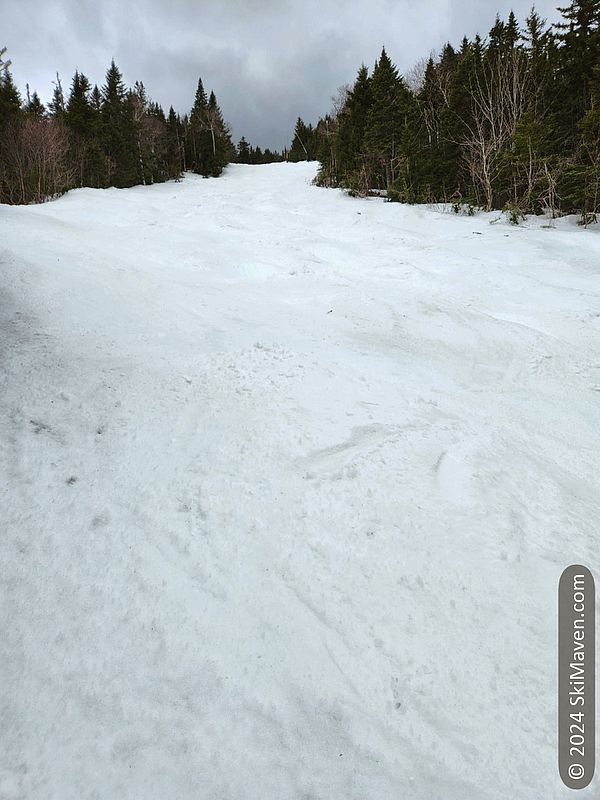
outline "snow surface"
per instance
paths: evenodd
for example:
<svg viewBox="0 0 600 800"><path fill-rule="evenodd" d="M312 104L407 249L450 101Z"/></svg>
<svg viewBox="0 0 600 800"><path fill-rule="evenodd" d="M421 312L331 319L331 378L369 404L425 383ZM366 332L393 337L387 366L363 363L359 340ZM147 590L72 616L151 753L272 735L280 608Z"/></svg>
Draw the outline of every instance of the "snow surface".
<svg viewBox="0 0 600 800"><path fill-rule="evenodd" d="M556 594L559 575L570 563L585 563L600 577L600 235L564 220L552 231L539 219L517 229L491 215L460 217L430 209L355 199L310 185L315 165L230 166L223 177L126 190L78 190L46 206L0 207L0 444L2 585L0 799L17 800L544 800L572 796L560 783L556 763ZM596 797L597 782L579 797Z"/></svg>

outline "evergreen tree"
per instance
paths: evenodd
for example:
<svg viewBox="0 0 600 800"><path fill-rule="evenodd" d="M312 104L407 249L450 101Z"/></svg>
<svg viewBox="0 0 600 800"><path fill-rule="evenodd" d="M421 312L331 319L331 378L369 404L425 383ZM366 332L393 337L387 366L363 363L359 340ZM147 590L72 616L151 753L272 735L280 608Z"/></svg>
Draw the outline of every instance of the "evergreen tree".
<svg viewBox="0 0 600 800"><path fill-rule="evenodd" d="M6 63L1 61L1 58L6 49L3 49L0 53L0 130L11 121L17 117L21 109L21 97L15 85L9 69L10 62Z"/></svg>
<svg viewBox="0 0 600 800"><path fill-rule="evenodd" d="M218 177L222 172L225 166L235 154L235 149L230 137L229 131L224 121L222 113L217 101L215 93L212 90L208 102L206 119L211 138L210 142L211 146L208 162L208 174L214 177Z"/></svg>
<svg viewBox="0 0 600 800"><path fill-rule="evenodd" d="M555 43L551 31L547 28L546 22L533 8L526 20L526 28L523 34L523 39L531 61L533 77L537 85L541 87L542 81L547 94L549 80L554 72L552 64L555 60Z"/></svg>
<svg viewBox="0 0 600 800"><path fill-rule="evenodd" d="M562 100L568 105L573 125L580 119L588 100L595 67L600 63L600 0L573 0L569 7L558 8L565 20L557 25L559 42L561 46L562 66L564 77Z"/></svg>
<svg viewBox="0 0 600 800"><path fill-rule="evenodd" d="M189 123L187 127L186 145L187 167L196 173L203 174L205 168L209 150L208 138L206 128L206 117L208 105L208 101L201 77L199 78L195 95L194 102L189 118Z"/></svg>
<svg viewBox="0 0 600 800"><path fill-rule="evenodd" d="M58 194L75 185L100 187L112 185L122 187L143 183L147 184L179 177L186 164L185 142L191 129L199 134L197 171L207 175L219 175L235 150L214 93L207 99L200 81L193 111L193 126L187 117L181 119L171 106L167 120L161 105L149 98L144 84L139 81L128 91L114 60L110 65L101 91L96 84L92 90L89 80L78 69L75 73L66 103L60 79L57 75L48 117L36 91L31 94L28 87L24 105L9 72L10 63L4 57L4 48L0 53L0 193L0 202L39 202L50 196Z"/></svg>
<svg viewBox="0 0 600 800"><path fill-rule="evenodd" d="M359 70L353 87L347 96L345 106L341 109L336 143L334 144L335 158L335 169L339 180L345 185L352 187L357 185L360 181L360 171L365 151L364 140L369 112L373 101L370 79L367 68L363 63Z"/></svg>
<svg viewBox="0 0 600 800"><path fill-rule="evenodd" d="M101 122L101 137L104 151L109 160L109 180L111 184L120 187L130 186L141 181L134 106L126 91L121 74L113 60L106 74L106 81L102 91Z"/></svg>
<svg viewBox="0 0 600 800"><path fill-rule="evenodd" d="M26 111L31 114L40 118L45 116L46 112L45 106L42 103L36 91L34 91L28 101L26 107Z"/></svg>
<svg viewBox="0 0 600 800"><path fill-rule="evenodd" d="M365 134L365 145L372 158L372 175L373 185L383 189L388 189L400 174L403 160L407 125L411 102L410 91L389 58L384 48L374 69L371 81L372 102L368 113Z"/></svg>
<svg viewBox="0 0 600 800"><path fill-rule="evenodd" d="M247 142L243 136L238 143L237 152L237 159L238 163L246 164L250 163L250 148Z"/></svg>
<svg viewBox="0 0 600 800"><path fill-rule="evenodd" d="M294 131L294 135L290 149L288 158L290 162L308 161L312 160L312 128L309 128L299 116Z"/></svg>
<svg viewBox="0 0 600 800"><path fill-rule="evenodd" d="M598 213L600 213L600 64L598 64L593 71L590 84L591 96L590 106L583 118L580 125L581 135L581 154L582 170L581 181L583 188L582 196L577 198L576 209L582 211L585 222L596 221Z"/></svg>
<svg viewBox="0 0 600 800"><path fill-rule="evenodd" d="M54 84L53 96L49 106L49 111L55 118L59 119L63 118L65 111L65 106L64 95L59 74L56 72L56 81Z"/></svg>
<svg viewBox="0 0 600 800"><path fill-rule="evenodd" d="M92 124L93 112L89 96L91 88L89 81L86 76L76 71L73 79L69 96L66 106L65 115L65 120L72 131L76 134L83 137L89 137L92 132Z"/></svg>
<svg viewBox="0 0 600 800"><path fill-rule="evenodd" d="M93 112L99 116L102 108L102 96L99 88L96 83L92 90L90 98L90 102Z"/></svg>
<svg viewBox="0 0 600 800"><path fill-rule="evenodd" d="M166 123L167 133L166 161L167 167L167 173L170 178L180 179L183 170L182 151L183 144L182 139L181 121L171 105Z"/></svg>
<svg viewBox="0 0 600 800"><path fill-rule="evenodd" d="M225 166L236 154L235 148L231 140L228 127L225 122L214 92L211 92L208 99L201 79L199 79L193 106L189 118L184 124L186 130L185 141L186 167L194 172L207 177L216 177L221 174Z"/></svg>
<svg viewBox="0 0 600 800"><path fill-rule="evenodd" d="M581 212L588 221L598 212L600 172L599 86L600 54L600 0L575 0L562 11L565 20L552 30L532 9L522 31L513 12L504 23L498 15L485 44L478 36L471 42L464 36L458 52L448 43L437 58L428 59L423 79L413 93L408 89L384 50L369 79L367 68L362 68L355 85L334 117L320 120L315 133L321 164L318 181L324 185L340 185L361 193L386 187L389 199L450 201L510 209L514 220L524 211ZM299 121L290 157L301 158L299 139L307 138L308 127Z"/></svg>
<svg viewBox="0 0 600 800"><path fill-rule="evenodd" d="M510 49L508 50L514 49L521 38L518 22L513 11L511 10L507 23L505 27L503 44L505 48Z"/></svg>
<svg viewBox="0 0 600 800"><path fill-rule="evenodd" d="M505 41L506 30L504 22L502 22L499 15L496 15L495 23L489 33L489 40L488 51L491 53L496 53L502 51Z"/></svg>

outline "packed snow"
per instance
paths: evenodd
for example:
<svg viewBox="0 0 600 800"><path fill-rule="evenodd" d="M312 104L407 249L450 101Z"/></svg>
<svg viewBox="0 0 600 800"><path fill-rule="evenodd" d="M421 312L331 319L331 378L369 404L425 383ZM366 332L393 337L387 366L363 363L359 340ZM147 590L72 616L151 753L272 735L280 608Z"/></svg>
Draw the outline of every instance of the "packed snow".
<svg viewBox="0 0 600 800"><path fill-rule="evenodd" d="M78 190L44 206L0 207L0 475L2 539L0 799L5 800L549 800L571 796L558 777L556 750L556 595L559 576L568 564L585 563L600 577L600 233L566 220L533 219L516 229L498 215L456 216L441 208L407 207L313 187L314 165L231 166L217 181L189 175L182 182L123 190ZM596 797L597 782L579 797Z"/></svg>

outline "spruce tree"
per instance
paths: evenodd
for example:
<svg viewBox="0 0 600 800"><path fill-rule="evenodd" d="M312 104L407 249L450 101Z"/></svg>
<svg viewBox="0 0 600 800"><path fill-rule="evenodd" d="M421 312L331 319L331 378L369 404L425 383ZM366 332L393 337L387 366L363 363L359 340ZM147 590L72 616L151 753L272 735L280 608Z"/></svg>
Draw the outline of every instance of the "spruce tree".
<svg viewBox="0 0 600 800"><path fill-rule="evenodd" d="M565 20L557 25L558 37L561 47L562 66L564 75L564 101L568 103L572 122L576 122L582 115L588 100L595 67L600 63L600 0L574 0L570 5L559 9Z"/></svg>
<svg viewBox="0 0 600 800"><path fill-rule="evenodd" d="M0 129L18 116L21 109L21 98L17 88L14 83L11 73L7 65L1 65L0 70Z"/></svg>
<svg viewBox="0 0 600 800"><path fill-rule="evenodd" d="M495 22L489 33L488 53L498 53L504 48L506 30L504 22L501 20L498 14L496 16Z"/></svg>
<svg viewBox="0 0 600 800"><path fill-rule="evenodd" d="M206 118L207 127L210 132L210 147L207 173L213 177L218 177L234 154L235 150L232 143L227 126L224 121L222 113L217 101L214 91L211 91L207 107Z"/></svg>
<svg viewBox="0 0 600 800"><path fill-rule="evenodd" d="M238 163L246 164L250 163L250 148L246 139L242 136L238 144L237 151L237 159Z"/></svg>
<svg viewBox="0 0 600 800"><path fill-rule="evenodd" d="M510 50L515 48L521 37L519 26L517 20L513 11L511 9L504 31L504 42L503 40L504 47Z"/></svg>
<svg viewBox="0 0 600 800"><path fill-rule="evenodd" d="M72 131L76 134L82 137L91 137L93 112L90 102L89 96L91 88L90 83L86 76L76 71L74 75L68 100L66 105L65 116L65 120Z"/></svg>
<svg viewBox="0 0 600 800"><path fill-rule="evenodd" d="M102 91L101 124L101 135L104 150L111 163L111 183L119 188L134 185L141 177L139 173L139 158L137 154L135 122L132 104L127 94L121 74L113 60L106 74L106 81Z"/></svg>
<svg viewBox="0 0 600 800"><path fill-rule="evenodd" d="M421 85L413 92L405 85L384 50L370 78L365 68L335 116L320 120L314 133L321 164L317 181L324 185L339 185L364 194L369 188L387 188L390 199L453 201L459 210L464 203L509 209L515 220L525 211L579 212L588 223L600 210L600 0L575 0L562 10L564 21L553 29L532 9L522 30L513 12L504 23L498 15L487 40L463 38L458 52L448 43L438 58L429 58ZM301 148L311 128L298 120L290 158L307 158L308 146Z"/></svg>
<svg viewBox="0 0 600 800"><path fill-rule="evenodd" d="M600 64L598 64L593 71L590 84L591 96L590 105L580 124L581 138L582 181L583 187L582 197L577 204L577 210L582 213L584 222L597 221L597 216L600 212Z"/></svg>
<svg viewBox="0 0 600 800"><path fill-rule="evenodd" d="M189 116L189 122L187 128L186 144L187 168L202 175L208 156L208 139L206 135L206 114L208 106L208 101L201 77L199 78L192 109Z"/></svg>
<svg viewBox="0 0 600 800"><path fill-rule="evenodd" d="M372 103L368 113L365 134L365 146L371 158L372 179L376 188L388 189L400 174L404 152L406 127L410 111L411 97L408 88L392 63L384 48L374 69L371 81Z"/></svg>
<svg viewBox="0 0 600 800"><path fill-rule="evenodd" d="M312 132L300 117L298 117L295 128L293 138L288 157L291 162L307 161L311 160L311 142Z"/></svg>
<svg viewBox="0 0 600 800"><path fill-rule="evenodd" d="M90 97L90 103L94 114L100 114L102 106L102 95L99 88L96 83L92 90Z"/></svg>
<svg viewBox="0 0 600 800"><path fill-rule="evenodd" d="M373 100L370 77L367 68L363 63L359 70L353 87L349 93L340 115L337 138L335 145L335 161L338 175L344 185L355 188L360 181L360 174L365 154L364 140L368 117Z"/></svg>
<svg viewBox="0 0 600 800"><path fill-rule="evenodd" d="M109 160L104 152L103 143L102 102L102 95L98 86L95 84L89 95L89 138L87 142L87 147L85 169L85 184L96 188L100 188L109 185L109 171L107 167Z"/></svg>
<svg viewBox="0 0 600 800"><path fill-rule="evenodd" d="M41 118L45 116L46 112L45 106L42 103L37 92L38 91L34 91L28 99L25 109L28 113L34 116Z"/></svg>
<svg viewBox="0 0 600 800"><path fill-rule="evenodd" d="M177 178L185 166L185 140L192 126L188 118L180 119L171 107L168 121L161 106L148 97L144 84L140 80L128 91L114 61L110 64L102 91L96 86L91 89L89 80L78 69L75 73L66 103L60 78L57 74L48 117L37 93L27 86L26 103L22 102L9 70L10 64L2 48L0 57L0 201L17 202L41 201L74 185L101 187L112 185L122 187ZM193 111L193 127L199 136L198 160L195 166L201 174L218 176L235 151L214 92L207 99L200 81Z"/></svg>
<svg viewBox="0 0 600 800"><path fill-rule="evenodd" d="M65 103L61 80L59 74L56 72L56 81L54 84L53 96L51 101L49 104L49 110L52 116L58 119L62 119L65 113Z"/></svg>
<svg viewBox="0 0 600 800"><path fill-rule="evenodd" d="M166 155L168 178L180 179L183 167L182 156L181 122L171 105L166 123L167 129L167 142Z"/></svg>

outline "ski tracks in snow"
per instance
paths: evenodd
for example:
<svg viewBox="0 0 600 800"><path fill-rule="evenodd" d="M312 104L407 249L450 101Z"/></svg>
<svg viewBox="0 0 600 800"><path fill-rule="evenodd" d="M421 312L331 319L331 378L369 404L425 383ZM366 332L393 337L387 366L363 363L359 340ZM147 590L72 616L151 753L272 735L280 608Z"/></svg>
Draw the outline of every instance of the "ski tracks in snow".
<svg viewBox="0 0 600 800"><path fill-rule="evenodd" d="M555 584L564 565L581 560L597 570L599 414L599 236L560 222L556 231L490 226L486 214L473 219L346 196L310 186L314 165L233 166L216 182L187 177L182 183L119 191L81 190L41 207L0 209L5 294L0 298L4 584L3 701L11 732L3 745L0 794L12 800L220 797L224 800L283 798L457 800L558 798L552 742ZM515 680L532 728L515 717Z"/></svg>

